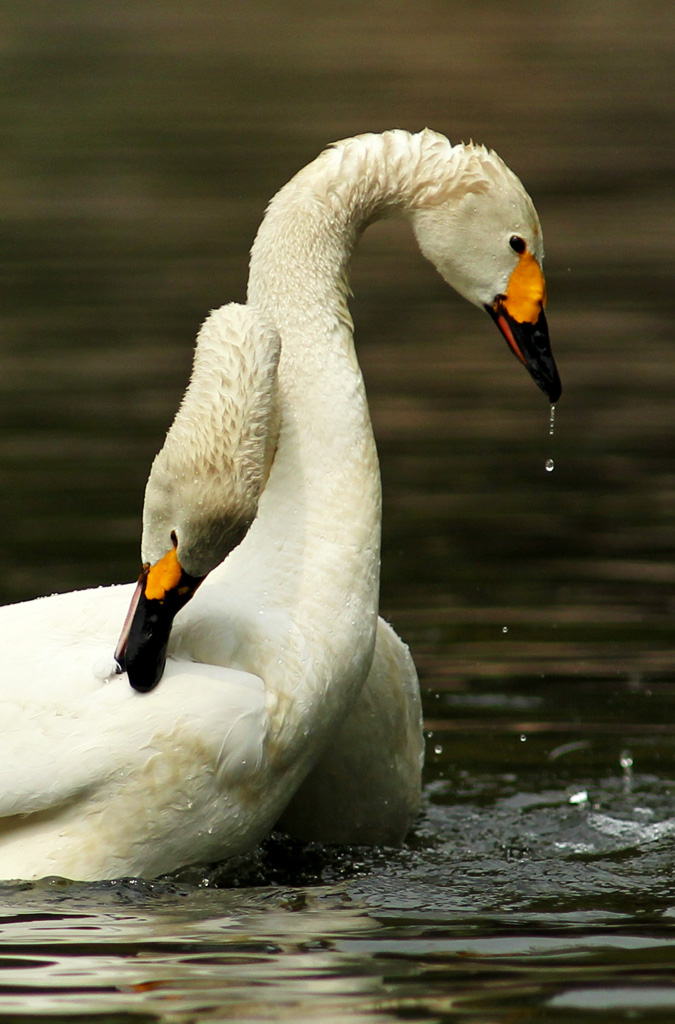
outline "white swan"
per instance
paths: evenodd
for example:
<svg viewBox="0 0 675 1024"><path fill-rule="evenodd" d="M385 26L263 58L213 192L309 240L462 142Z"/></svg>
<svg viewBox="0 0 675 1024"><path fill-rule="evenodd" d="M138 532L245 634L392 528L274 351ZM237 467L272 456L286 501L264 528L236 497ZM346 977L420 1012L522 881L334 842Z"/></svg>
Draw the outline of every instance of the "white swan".
<svg viewBox="0 0 675 1024"><path fill-rule="evenodd" d="M512 348L553 402L561 392L543 315L542 239L535 209L520 183L495 154L481 147L456 145L429 130L413 135L399 130L345 140L326 150L273 198L253 246L247 306L227 306L210 315L199 336L191 385L149 477L144 510L143 570L116 654L128 674L113 674L112 652L132 593L128 586L76 592L3 608L0 617L4 669L0 689L0 878L29 878L53 874L85 879L158 874L192 862L212 861L250 849L278 822L302 837L373 842L401 839L418 808L422 743L417 678L407 648L378 616L380 485L376 452L346 304L346 268L359 233L375 218L399 211L410 219L422 251L464 297L490 311ZM206 575L207 579L176 620L169 640L171 619Z"/></svg>

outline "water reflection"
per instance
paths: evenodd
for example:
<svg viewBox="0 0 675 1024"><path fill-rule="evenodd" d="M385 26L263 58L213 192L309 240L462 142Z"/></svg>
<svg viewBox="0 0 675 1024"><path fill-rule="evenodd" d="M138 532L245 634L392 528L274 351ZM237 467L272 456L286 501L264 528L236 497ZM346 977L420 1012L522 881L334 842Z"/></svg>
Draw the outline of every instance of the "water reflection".
<svg viewBox="0 0 675 1024"><path fill-rule="evenodd" d="M232 897L228 894L182 890L178 886L123 883L77 891L77 886L51 883L6 896L5 903L15 902L22 910L3 921L3 954L0 963L4 992L3 1013L22 1012L29 991L32 1012L87 1013L121 1012L222 1013L227 1008L250 1019L254 1012L267 1016L279 1002L300 1007L315 997L329 998L335 1019L345 1017L354 996L373 994L377 982L353 970L350 955L336 952L329 938L337 925L342 936L374 929L373 923L360 911L353 911L348 898L321 891L303 893L262 890ZM31 913L31 902L40 909Z"/></svg>

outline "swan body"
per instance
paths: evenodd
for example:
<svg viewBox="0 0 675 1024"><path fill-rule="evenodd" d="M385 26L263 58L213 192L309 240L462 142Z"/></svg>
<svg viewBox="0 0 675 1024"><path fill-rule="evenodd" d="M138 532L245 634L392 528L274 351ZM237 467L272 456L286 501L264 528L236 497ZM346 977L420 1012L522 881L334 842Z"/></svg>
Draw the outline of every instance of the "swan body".
<svg viewBox="0 0 675 1024"><path fill-rule="evenodd" d="M0 878L29 878L56 874L83 879L157 875L185 865L231 857L253 847L276 823L302 838L338 842L397 842L405 835L419 807L422 745L419 687L408 648L378 615L381 506L377 455L346 302L348 261L360 233L374 218L398 212L410 219L422 251L462 295L491 313L513 351L553 401L561 391L544 324L541 230L531 199L495 154L474 146L455 146L431 130L412 135L399 130L338 142L299 173L272 200L252 248L247 305L228 305L210 314L198 336L191 384L149 476L144 505L141 577L135 591L127 585L58 595L0 609L0 634L8 661L0 685Z"/></svg>

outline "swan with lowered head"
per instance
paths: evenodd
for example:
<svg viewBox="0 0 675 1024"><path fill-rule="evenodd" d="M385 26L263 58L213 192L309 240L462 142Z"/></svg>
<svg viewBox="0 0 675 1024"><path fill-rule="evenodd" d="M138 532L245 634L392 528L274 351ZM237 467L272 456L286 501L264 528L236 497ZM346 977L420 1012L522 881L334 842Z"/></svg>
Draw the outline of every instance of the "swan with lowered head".
<svg viewBox="0 0 675 1024"><path fill-rule="evenodd" d="M347 266L359 233L375 218L399 212L410 220L421 250L454 288L493 317L511 348L553 402L561 387L547 337L541 229L533 205L516 176L484 147L456 145L428 129L414 136L399 130L345 140L328 149L292 179L271 202L252 248L247 305L228 305L209 315L198 337L191 383L149 477L144 506L142 552L144 568L132 598L128 586L82 591L6 607L0 613L1 648L12 655L0 691L0 878L64 875L81 879L157 875L187 864L221 859L250 849L277 823L300 837L330 841L389 842L401 840L419 807L422 746L418 684L409 651L379 615L380 484L376 451L347 308ZM110 655L124 619L116 651L117 675Z"/></svg>

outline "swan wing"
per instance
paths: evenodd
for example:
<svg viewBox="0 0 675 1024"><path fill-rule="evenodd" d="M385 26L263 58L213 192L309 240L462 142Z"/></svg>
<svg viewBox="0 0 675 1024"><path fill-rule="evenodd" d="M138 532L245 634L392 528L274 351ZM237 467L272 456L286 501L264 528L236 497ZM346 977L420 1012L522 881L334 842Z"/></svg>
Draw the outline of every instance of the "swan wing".
<svg viewBox="0 0 675 1024"><path fill-rule="evenodd" d="M125 676L108 674L115 635L129 598L129 586L55 596L0 610L0 647L12 654L0 688L0 715L4 724L0 762L0 877L38 877L54 873L79 878L103 878L126 874L158 874L179 864L218 858L222 851L233 854L257 841L278 815L279 787L270 786L266 753L267 715L263 680L254 674L220 666L169 658L162 687L149 696L131 690Z"/></svg>
<svg viewBox="0 0 675 1024"><path fill-rule="evenodd" d="M0 817L41 812L75 800L85 800L108 787L122 785L123 781L147 772L163 758L171 767L171 772L191 781L202 771L217 781L217 788L234 784L257 769L262 762L265 731L264 686L259 677L218 666L168 662L165 687L153 701L138 694L120 677L99 685L71 703L48 701L44 706L2 699L0 713L7 728L0 767Z"/></svg>
<svg viewBox="0 0 675 1024"><path fill-rule="evenodd" d="M312 771L293 797L279 823L281 828L302 839L333 843L380 844L397 844L404 838L419 810L421 798L421 774L424 752L421 703L417 673L409 649L388 623L379 617L373 663L360 695Z"/></svg>

